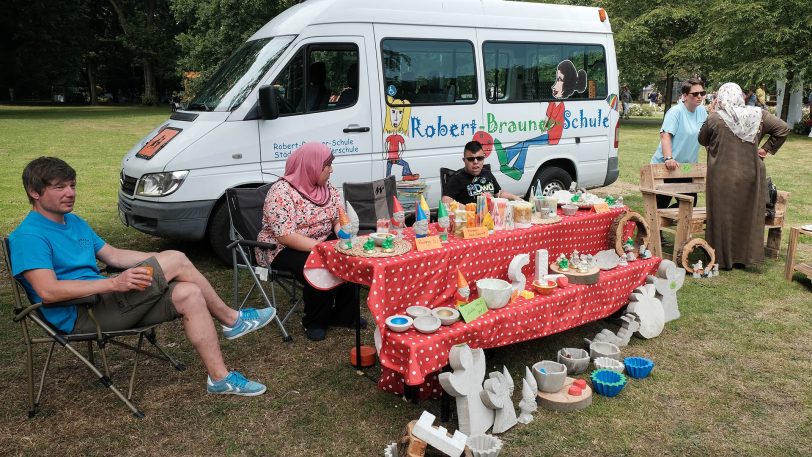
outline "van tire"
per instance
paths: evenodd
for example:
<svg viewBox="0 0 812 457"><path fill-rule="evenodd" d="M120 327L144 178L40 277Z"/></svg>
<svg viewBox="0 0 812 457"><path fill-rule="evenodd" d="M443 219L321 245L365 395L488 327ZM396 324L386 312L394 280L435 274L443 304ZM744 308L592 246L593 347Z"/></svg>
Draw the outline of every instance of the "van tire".
<svg viewBox="0 0 812 457"><path fill-rule="evenodd" d="M232 260L231 251L226 248L230 241L230 223L228 209L224 200L216 204L210 216L207 234L208 240L212 250L219 259L226 265L232 265Z"/></svg>
<svg viewBox="0 0 812 457"><path fill-rule="evenodd" d="M574 178L566 171L558 167L551 166L541 169L531 183L531 187L528 191L528 197L537 186L540 181L544 196L549 196L558 190L568 190Z"/></svg>

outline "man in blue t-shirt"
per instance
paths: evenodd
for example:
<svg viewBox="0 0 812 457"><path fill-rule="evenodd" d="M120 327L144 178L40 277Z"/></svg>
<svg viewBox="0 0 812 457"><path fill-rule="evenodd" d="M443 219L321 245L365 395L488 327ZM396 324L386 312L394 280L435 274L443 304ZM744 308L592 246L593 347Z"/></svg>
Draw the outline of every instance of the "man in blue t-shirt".
<svg viewBox="0 0 812 457"><path fill-rule="evenodd" d="M182 316L186 335L199 354L208 372L207 389L210 393L224 393L251 396L260 395L267 389L264 385L247 379L237 371L229 371L224 364L212 316L223 324L223 334L228 340L240 337L269 323L275 316L275 308L233 310L222 301L208 281L180 251L149 253L114 248L101 239L85 221L72 213L76 196L76 172L65 162L55 157L41 157L29 163L23 172L22 181L33 210L9 236L12 273L23 285L32 303L44 302L39 313L57 330L64 333L81 333L96 332L96 321L103 331L113 331L168 321ZM98 294L99 300L93 307L94 321L86 307L48 305ZM96 264L97 259L112 267L127 269L117 276L103 277Z"/></svg>
<svg viewBox="0 0 812 457"><path fill-rule="evenodd" d="M660 132L661 141L651 159L651 163L664 163L668 170L676 170L681 163L697 163L699 150L698 131L709 115L702 104L706 94L702 80L692 78L684 82L681 87L681 102L667 111ZM657 208L667 208L673 198L666 196L657 196ZM666 179L666 182L683 182L687 180L676 178L674 179ZM694 196L694 205L696 205L697 194L689 194Z"/></svg>

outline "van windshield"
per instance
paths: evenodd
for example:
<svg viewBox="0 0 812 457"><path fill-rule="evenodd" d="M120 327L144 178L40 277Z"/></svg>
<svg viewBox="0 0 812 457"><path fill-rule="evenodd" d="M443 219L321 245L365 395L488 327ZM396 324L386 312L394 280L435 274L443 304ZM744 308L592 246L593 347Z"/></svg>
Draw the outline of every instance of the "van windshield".
<svg viewBox="0 0 812 457"><path fill-rule="evenodd" d="M210 79L203 86L197 95L191 100L186 109L190 111L233 111L241 104L263 76L293 40L295 36L279 36L277 37L260 39L247 42L228 58Z"/></svg>

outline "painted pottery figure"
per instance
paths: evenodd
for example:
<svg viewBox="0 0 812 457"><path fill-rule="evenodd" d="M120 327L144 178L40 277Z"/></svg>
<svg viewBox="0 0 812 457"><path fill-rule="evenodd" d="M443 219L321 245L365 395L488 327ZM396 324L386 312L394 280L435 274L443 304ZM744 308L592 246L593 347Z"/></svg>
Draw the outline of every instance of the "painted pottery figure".
<svg viewBox="0 0 812 457"><path fill-rule="evenodd" d="M451 396L456 397L457 413L459 425L459 430L469 436L484 434L493 425L494 417L494 410L485 406L480 395L483 390L483 381L486 371L485 357L483 349L472 350L467 344L452 346L449 355L449 363L453 371L439 374L439 381L444 390Z"/></svg>
<svg viewBox="0 0 812 457"><path fill-rule="evenodd" d="M421 205L417 205L416 212L416 219L413 225L414 232L416 238L422 238L428 236L428 227L429 221L427 216Z"/></svg>
<svg viewBox="0 0 812 457"><path fill-rule="evenodd" d="M351 225L350 232L352 245L355 245L360 242L357 236L359 229L360 224L358 215L357 214L350 202L346 201L345 203L346 205L347 215L349 218Z"/></svg>
<svg viewBox="0 0 812 457"><path fill-rule="evenodd" d="M385 253L391 253L394 251L393 246L393 238L391 237L387 237L389 238L384 239L382 243L382 251Z"/></svg>
<svg viewBox="0 0 812 457"><path fill-rule="evenodd" d="M455 297L456 307L467 303L470 295L470 288L467 281L459 270L457 270L457 289L454 296Z"/></svg>
<svg viewBox="0 0 812 457"><path fill-rule="evenodd" d="M568 271L569 269L569 263L568 259L563 255L565 254L560 254L556 260L558 267L561 271Z"/></svg>
<svg viewBox="0 0 812 457"><path fill-rule="evenodd" d="M444 203L441 200L438 205L438 228L439 226L438 234L441 240L441 242L446 243L448 240L448 235L450 224L450 220L449 215Z"/></svg>
<svg viewBox="0 0 812 457"><path fill-rule="evenodd" d="M394 232L398 240L403 240L403 231L406 227L405 222L405 212L398 199L393 196L393 214L391 222L391 228Z"/></svg>
<svg viewBox="0 0 812 457"><path fill-rule="evenodd" d="M371 238L367 238L366 242L363 244L363 248L364 252L368 253L372 253L375 252L375 243L373 239Z"/></svg>

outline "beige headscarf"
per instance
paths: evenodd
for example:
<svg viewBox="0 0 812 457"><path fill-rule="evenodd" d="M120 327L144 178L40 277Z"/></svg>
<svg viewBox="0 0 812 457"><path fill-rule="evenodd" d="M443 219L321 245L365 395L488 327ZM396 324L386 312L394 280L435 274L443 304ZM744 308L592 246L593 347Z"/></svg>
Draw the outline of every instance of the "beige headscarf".
<svg viewBox="0 0 812 457"><path fill-rule="evenodd" d="M717 100L716 110L727 126L735 135L743 141L751 143L755 143L755 138L761 124L763 110L757 107L745 105L742 90L736 83L724 83L717 92Z"/></svg>

